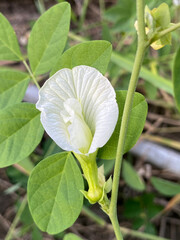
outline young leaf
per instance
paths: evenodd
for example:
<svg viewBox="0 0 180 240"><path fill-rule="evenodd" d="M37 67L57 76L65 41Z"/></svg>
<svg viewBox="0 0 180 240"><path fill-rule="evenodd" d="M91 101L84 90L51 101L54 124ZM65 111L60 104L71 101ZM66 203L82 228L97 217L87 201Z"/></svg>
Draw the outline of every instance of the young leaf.
<svg viewBox="0 0 180 240"><path fill-rule="evenodd" d="M125 142L124 150L124 153L128 152L135 144L140 136L142 132L145 123L147 112L147 104L145 99L144 96L139 93L135 92L130 118ZM116 155L117 146L118 142L119 134L121 123L122 116L125 102L127 91L117 91L116 94L117 101L119 109L119 115L118 122L114 131L110 139L103 148L99 149L98 153L98 157L102 159L114 159Z"/></svg>
<svg viewBox="0 0 180 240"><path fill-rule="evenodd" d="M29 82L29 77L26 73L11 69L5 68L0 68L0 109L21 102L23 98Z"/></svg>
<svg viewBox="0 0 180 240"><path fill-rule="evenodd" d="M180 47L179 50L178 50L174 60L173 71L173 87L175 99L178 110L180 111Z"/></svg>
<svg viewBox="0 0 180 240"><path fill-rule="evenodd" d="M0 13L0 60L12 60L17 61L22 60L22 54L21 54L19 46L16 35L11 25L3 14Z"/></svg>
<svg viewBox="0 0 180 240"><path fill-rule="evenodd" d="M67 233L63 239L64 240L82 240L82 238L81 238L76 235L72 233L68 233L68 235Z"/></svg>
<svg viewBox="0 0 180 240"><path fill-rule="evenodd" d="M131 165L130 163L125 160L123 160L123 163L122 174L125 181L130 187L138 191L143 191L145 190L145 186L144 182L140 177L138 174Z"/></svg>
<svg viewBox="0 0 180 240"><path fill-rule="evenodd" d="M69 29L70 21L70 5L66 2L55 5L52 7L41 16L37 21L34 26L30 35L28 46L28 55L30 63L31 68L34 74L36 75L45 73L52 69L53 65L54 65L61 54L65 46Z"/></svg>
<svg viewBox="0 0 180 240"><path fill-rule="evenodd" d="M71 69L76 66L80 65L84 65L91 66L95 68L101 72L103 74L105 74L111 55L112 50L112 46L109 42L101 40L98 40L94 41L81 43L77 45L72 47L65 52L63 54L54 67L51 72L51 76L52 75L59 70L63 68L69 68Z"/></svg>
<svg viewBox="0 0 180 240"><path fill-rule="evenodd" d="M164 195L169 196L173 196L180 193L180 184L179 184L172 182L159 178L155 177L151 177L151 179L150 179L152 184L158 192L159 192Z"/></svg>
<svg viewBox="0 0 180 240"><path fill-rule="evenodd" d="M41 139L43 134L43 130L42 126L40 122L40 113L33 104L25 103L21 103L19 104L13 105L0 111L0 154L1 152L0 159L0 167L5 167L20 161L29 156L35 148L39 143Z"/></svg>
<svg viewBox="0 0 180 240"><path fill-rule="evenodd" d="M83 201L83 196L79 190L83 190L83 179L80 171L71 153L63 152L51 156L45 159L38 164L33 170L28 183L28 200L31 213L35 222L40 229L49 233L50 234L56 234L66 229L72 225L78 217L82 207Z"/></svg>

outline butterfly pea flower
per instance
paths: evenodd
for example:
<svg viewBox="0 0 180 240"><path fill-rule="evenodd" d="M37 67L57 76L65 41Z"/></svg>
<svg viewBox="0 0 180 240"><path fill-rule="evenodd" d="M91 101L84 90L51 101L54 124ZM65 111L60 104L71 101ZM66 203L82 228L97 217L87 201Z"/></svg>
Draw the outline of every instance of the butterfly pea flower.
<svg viewBox="0 0 180 240"><path fill-rule="evenodd" d="M93 153L106 144L113 132L118 118L118 109L115 92L107 78L102 75L99 71L92 67L83 65L72 68L72 70L65 68L60 70L47 80L39 92L39 99L36 106L41 112L41 121L44 128L48 134L55 142L58 146L67 151L71 151L77 154L88 156Z"/></svg>

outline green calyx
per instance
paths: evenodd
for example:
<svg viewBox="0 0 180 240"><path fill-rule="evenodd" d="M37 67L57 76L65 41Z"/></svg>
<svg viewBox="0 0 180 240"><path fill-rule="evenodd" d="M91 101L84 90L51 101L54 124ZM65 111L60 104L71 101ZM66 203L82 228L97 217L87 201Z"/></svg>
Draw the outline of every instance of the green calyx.
<svg viewBox="0 0 180 240"><path fill-rule="evenodd" d="M84 155L75 153L74 154L78 160L80 164L84 174L84 176L88 183L89 188L88 191L81 191L84 196L91 204L95 204L97 201L101 206L102 210L108 214L109 210L109 200L107 196L107 192L108 193L111 191L112 187L112 180L111 176L106 182L105 179L104 172L104 168L103 164L102 166L98 168L96 162L97 150L95 153L89 154L89 156Z"/></svg>
<svg viewBox="0 0 180 240"><path fill-rule="evenodd" d="M81 191L86 198L88 199L91 204L93 204L97 202L102 198L103 192L103 188L100 186L98 176L98 170L96 162L96 160L97 150L96 152L88 155L88 156L80 154L74 153L74 154L79 162L83 171L84 176L88 183L89 188L87 192L85 191Z"/></svg>
<svg viewBox="0 0 180 240"><path fill-rule="evenodd" d="M151 39L151 47L156 50L157 50L165 46L166 45L171 44L171 33L168 33L164 36L160 38L158 36L159 33L164 30L169 28L171 19L170 15L169 6L165 3L160 4L158 7L151 10L146 6L145 9L145 15L146 31L148 38Z"/></svg>

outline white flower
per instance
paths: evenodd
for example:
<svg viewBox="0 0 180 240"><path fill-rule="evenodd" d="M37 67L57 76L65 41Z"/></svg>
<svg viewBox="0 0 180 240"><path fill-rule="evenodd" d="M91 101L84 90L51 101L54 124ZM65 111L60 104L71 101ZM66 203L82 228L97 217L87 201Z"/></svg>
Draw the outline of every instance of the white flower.
<svg viewBox="0 0 180 240"><path fill-rule="evenodd" d="M173 0L173 4L176 6L180 6L180 0Z"/></svg>
<svg viewBox="0 0 180 240"><path fill-rule="evenodd" d="M72 151L76 153L88 155L94 152L99 148L106 144L113 132L118 118L118 108L115 97L115 92L109 81L99 71L92 67L82 65L75 67L71 70L66 68L59 71L46 81L44 85L39 92L39 100L35 106L41 111L41 122L49 136L55 141L58 146L67 151Z"/></svg>

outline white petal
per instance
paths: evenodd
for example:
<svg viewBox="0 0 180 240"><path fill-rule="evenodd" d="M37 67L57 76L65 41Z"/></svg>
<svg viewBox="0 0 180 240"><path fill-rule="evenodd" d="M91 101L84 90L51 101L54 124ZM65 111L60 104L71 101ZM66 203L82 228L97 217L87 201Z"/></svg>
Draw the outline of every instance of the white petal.
<svg viewBox="0 0 180 240"><path fill-rule="evenodd" d="M39 93L39 100L36 106L41 112L41 120L45 129L50 136L59 146L65 150L80 153L79 149L83 146L83 142L90 141L86 139L86 137L92 135L93 137L91 145L89 150L86 154L95 152L97 148L101 147L108 141L114 130L118 116L118 109L115 97L115 93L109 81L98 71L94 68L86 66L77 66L71 70L69 69L62 69L55 74L48 80L46 82ZM77 104L68 107L68 103L69 99L73 99ZM85 154L85 152L81 150L81 153ZM75 105L79 104L80 108ZM76 117L80 115L80 119ZM86 142L84 146L88 146ZM88 132L90 131L86 129L90 129L91 133Z"/></svg>
<svg viewBox="0 0 180 240"><path fill-rule="evenodd" d="M92 131L93 137L92 143L90 148L88 154L95 152L99 148L105 145L107 141L108 141L114 130L117 122L118 116L118 108L115 97L115 92L108 79L103 76L100 72L95 69L91 67L85 66L79 66L72 69L73 73L75 85L80 85L79 82L82 82L81 86L79 86L79 90L77 96L81 102L85 120L88 125Z"/></svg>
<svg viewBox="0 0 180 240"><path fill-rule="evenodd" d="M84 120L84 118L82 114L82 110L81 105L77 99L71 98L64 103L65 110L61 114L63 117L64 121L67 125L70 138L70 141L71 145L75 147L75 149L77 149L82 153L84 154L87 153L90 147L92 140L92 134L88 126Z"/></svg>
<svg viewBox="0 0 180 240"><path fill-rule="evenodd" d="M72 71L69 69L63 69L55 74L49 79L45 83L39 92L39 100L36 105L37 109L41 110L41 121L45 130L51 138L55 141L58 146L67 151L76 151L79 153L81 153L70 144L70 140L66 125L60 113L64 108L63 103L71 97L75 97L75 90L73 86L73 82Z"/></svg>

